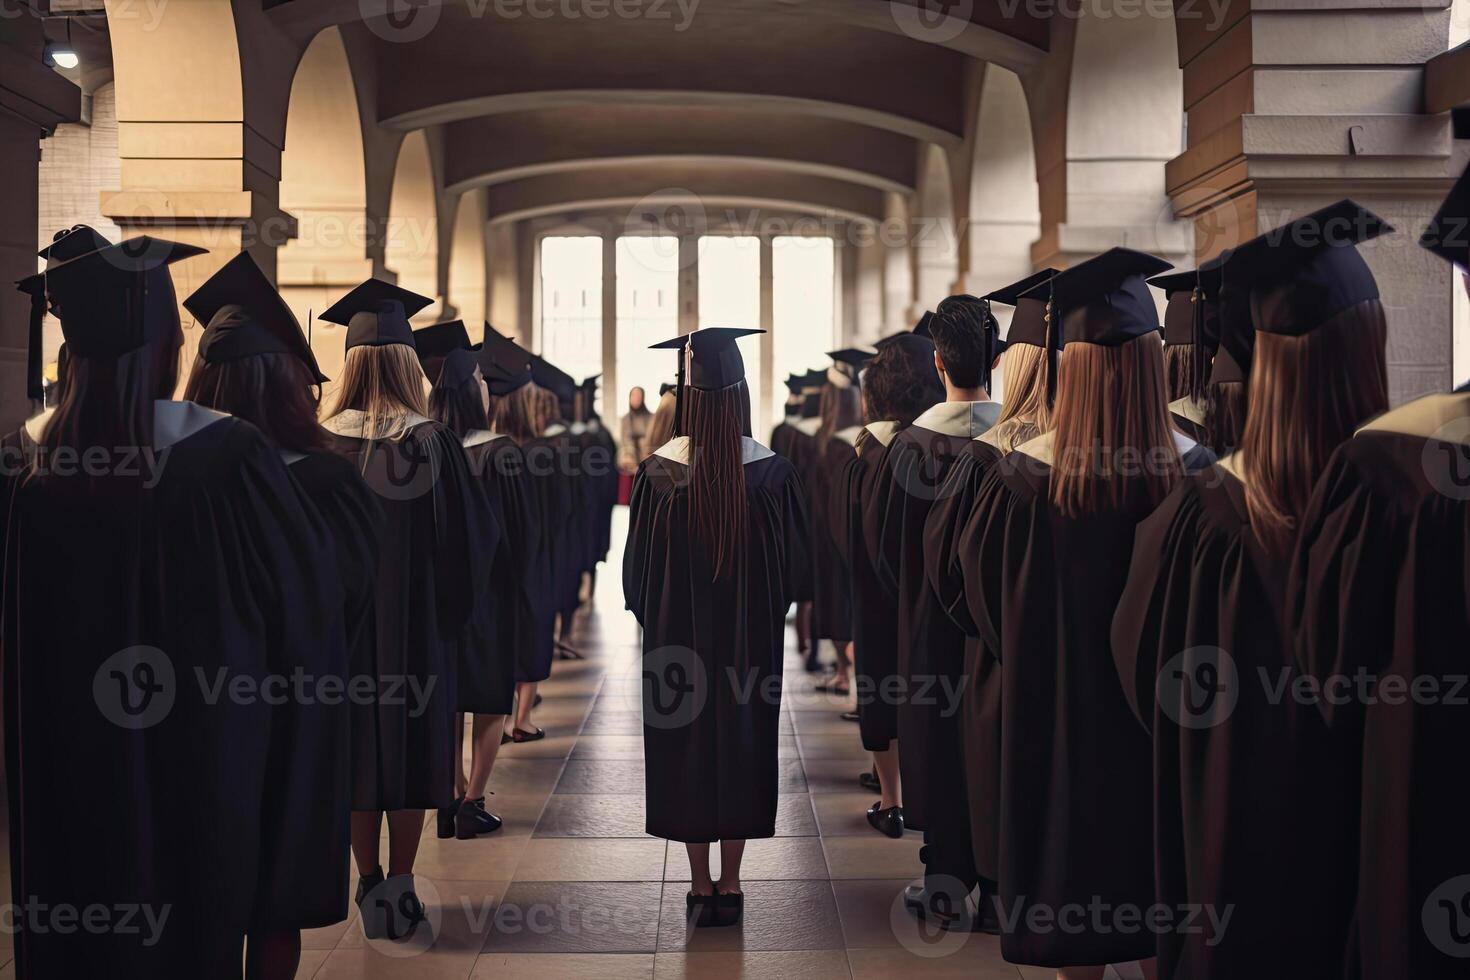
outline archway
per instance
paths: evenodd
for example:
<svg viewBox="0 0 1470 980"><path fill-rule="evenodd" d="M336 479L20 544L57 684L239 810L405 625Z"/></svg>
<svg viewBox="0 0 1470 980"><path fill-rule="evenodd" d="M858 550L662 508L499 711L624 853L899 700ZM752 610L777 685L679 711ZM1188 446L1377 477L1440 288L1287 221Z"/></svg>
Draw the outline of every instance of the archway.
<svg viewBox="0 0 1470 980"><path fill-rule="evenodd" d="M455 208L448 268L448 297L455 316L463 319L472 337L479 337L487 316L486 287L487 256L483 193L477 189L459 195Z"/></svg>
<svg viewBox="0 0 1470 980"><path fill-rule="evenodd" d="M914 299L919 308L915 314L932 308L950 293L958 277L958 235L960 231L955 218L950 167L946 153L936 145L926 144L920 147L919 176L914 209L909 221L911 232L910 247L913 257Z"/></svg>
<svg viewBox="0 0 1470 980"><path fill-rule="evenodd" d="M423 129L405 135L397 159L389 208L384 260L388 269L397 275L397 283L404 288L437 299L441 296L438 273L438 220L436 184L428 141ZM416 322L431 323L443 312L439 304L433 304L416 317Z"/></svg>

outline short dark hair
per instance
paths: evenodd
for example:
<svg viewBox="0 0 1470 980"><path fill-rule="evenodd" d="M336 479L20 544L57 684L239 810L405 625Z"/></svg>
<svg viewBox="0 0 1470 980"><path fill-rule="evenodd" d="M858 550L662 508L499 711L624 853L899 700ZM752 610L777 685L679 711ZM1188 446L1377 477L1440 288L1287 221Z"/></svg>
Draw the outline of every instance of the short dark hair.
<svg viewBox="0 0 1470 980"><path fill-rule="evenodd" d="M927 344L881 344L878 353L868 364L862 375L862 390L870 417L867 421L897 421L905 426L946 396L933 364L931 348L925 356L917 351L922 348L929 348Z"/></svg>
<svg viewBox="0 0 1470 980"><path fill-rule="evenodd" d="M995 341L998 329L987 305L983 301L951 298L940 304L930 323L930 332L936 348L953 385L959 388L974 388L989 384L991 365L994 359Z"/></svg>

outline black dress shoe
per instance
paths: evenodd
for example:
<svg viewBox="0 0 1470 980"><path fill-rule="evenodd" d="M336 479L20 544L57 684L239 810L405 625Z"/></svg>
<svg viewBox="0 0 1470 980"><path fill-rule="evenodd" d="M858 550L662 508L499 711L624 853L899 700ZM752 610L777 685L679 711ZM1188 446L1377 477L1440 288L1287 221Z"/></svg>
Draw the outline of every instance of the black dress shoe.
<svg viewBox="0 0 1470 980"><path fill-rule="evenodd" d="M954 930L969 931L971 927L970 919L962 899L957 907L950 896L928 892L922 885L910 885L904 889L903 898L905 908L919 919L930 922L947 931Z"/></svg>
<svg viewBox="0 0 1470 980"><path fill-rule="evenodd" d="M870 770L861 773L858 779L859 784L864 788L874 792L881 792L881 784L876 774Z"/></svg>
<svg viewBox="0 0 1470 980"><path fill-rule="evenodd" d="M464 801L464 797L458 797L450 807L436 809L436 835L438 839L447 839L456 836L456 817Z"/></svg>
<svg viewBox="0 0 1470 980"><path fill-rule="evenodd" d="M706 895L697 895L690 891L686 896L687 922L695 928L704 928L716 925L717 898L714 894Z"/></svg>
<svg viewBox="0 0 1470 980"><path fill-rule="evenodd" d="M389 940L396 942L411 938L420 923L426 920L426 910L416 894L412 874L394 876L386 882L384 891L388 893L389 900L384 903L387 911L386 934Z"/></svg>
<svg viewBox="0 0 1470 980"><path fill-rule="evenodd" d="M847 711L840 714L842 720L856 723L860 721L860 717L858 711Z"/></svg>
<svg viewBox="0 0 1470 980"><path fill-rule="evenodd" d="M500 817L486 810L484 796L473 800L464 800L453 819L454 836L461 840L474 839L477 835L490 833L500 829L504 822Z"/></svg>
<svg viewBox="0 0 1470 980"><path fill-rule="evenodd" d="M867 821L876 830L888 837L897 839L903 836L905 828L902 807L897 805L886 809L881 808L880 800L867 810Z"/></svg>
<svg viewBox="0 0 1470 980"><path fill-rule="evenodd" d="M381 888L385 881L381 866L370 874L360 877L354 901L359 910L364 936L369 939L382 939L386 934L386 909L383 904Z"/></svg>
<svg viewBox="0 0 1470 980"><path fill-rule="evenodd" d="M716 925L723 927L732 926L740 922L743 915L743 893L728 893L716 890Z"/></svg>

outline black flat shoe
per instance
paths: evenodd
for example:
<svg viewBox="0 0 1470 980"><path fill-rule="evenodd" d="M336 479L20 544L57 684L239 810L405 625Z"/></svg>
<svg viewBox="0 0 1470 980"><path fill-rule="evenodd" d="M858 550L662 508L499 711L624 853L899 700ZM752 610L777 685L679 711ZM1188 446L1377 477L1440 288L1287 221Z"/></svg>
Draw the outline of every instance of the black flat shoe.
<svg viewBox="0 0 1470 980"><path fill-rule="evenodd" d="M396 899L387 903L387 938L395 942L403 941L412 937L419 924L426 920L426 910L416 894L413 885L413 875L400 875L389 879L390 888L384 890L397 893Z"/></svg>
<svg viewBox="0 0 1470 980"><path fill-rule="evenodd" d="M716 890L716 925L723 927L732 926L740 922L743 915L743 893L731 893L721 892Z"/></svg>
<svg viewBox="0 0 1470 980"><path fill-rule="evenodd" d="M486 810L484 796L473 800L464 800L453 819L454 836L461 840L473 839L479 835L498 831L504 823L500 817Z"/></svg>
<svg viewBox="0 0 1470 980"><path fill-rule="evenodd" d="M369 875L360 877L354 901L359 910L364 935L368 939L382 939L386 934L386 910L382 901L381 887L385 881L381 866Z"/></svg>
<svg viewBox="0 0 1470 980"><path fill-rule="evenodd" d="M448 839L456 836L456 817L464 801L464 797L460 797L449 807L436 809L436 835L438 839Z"/></svg>
<svg viewBox="0 0 1470 980"><path fill-rule="evenodd" d="M544 729L536 728L531 731L527 731L516 727L511 733L510 740L515 743L522 743L536 741L544 738L546 734Z"/></svg>
<svg viewBox="0 0 1470 980"><path fill-rule="evenodd" d="M861 773L858 779L859 784L864 788L874 792L881 792L881 784L876 774L870 770Z"/></svg>
<svg viewBox="0 0 1470 980"><path fill-rule="evenodd" d="M697 895L690 891L686 896L687 921L695 928L704 928L716 925L717 903L717 896L713 894L707 895Z"/></svg>
<svg viewBox="0 0 1470 980"><path fill-rule="evenodd" d="M841 720L856 723L860 721L860 717L858 711L848 711L842 713L840 716Z"/></svg>
<svg viewBox="0 0 1470 980"><path fill-rule="evenodd" d="M867 810L867 821L876 830L888 837L896 839L902 837L905 829L902 808L896 805L887 809L881 809L881 800Z"/></svg>
<svg viewBox="0 0 1470 980"><path fill-rule="evenodd" d="M910 885L904 889L903 898L905 908L918 919L930 922L945 930L969 931L971 926L968 914L962 903L959 909L952 908L952 902L949 896L930 893L921 885Z"/></svg>

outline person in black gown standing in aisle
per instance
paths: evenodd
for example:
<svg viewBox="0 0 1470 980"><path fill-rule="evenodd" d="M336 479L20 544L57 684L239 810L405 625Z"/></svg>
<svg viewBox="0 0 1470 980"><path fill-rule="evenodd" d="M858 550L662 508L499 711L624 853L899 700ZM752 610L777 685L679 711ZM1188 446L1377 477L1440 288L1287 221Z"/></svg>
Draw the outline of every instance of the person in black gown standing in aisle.
<svg viewBox="0 0 1470 980"><path fill-rule="evenodd" d="M586 592L589 602L595 597L598 565L606 561L610 549L612 516L618 500L618 447L595 409L600 374L586 378L578 387L574 400L574 420L570 428L578 447L579 466L588 485L587 501L589 506L592 540L591 558L587 572Z"/></svg>
<svg viewBox="0 0 1470 980"><path fill-rule="evenodd" d="M797 418L791 424L792 430L784 440L786 452L778 454L789 460L800 478L810 514L810 494L811 469L817 454L816 436L821 426L821 394L827 378L824 371L814 370L807 372L800 390L802 402ZM795 619L798 650L804 657L804 667L807 672L816 673L822 669L818 646L813 637L814 600L798 602ZM809 540L806 544L809 554L814 548Z"/></svg>
<svg viewBox="0 0 1470 980"><path fill-rule="evenodd" d="M1318 480L1301 520L1285 605L1291 638L1303 672L1336 697L1319 703L1333 739L1332 750L1359 769L1356 917L1342 976L1373 980L1462 978L1470 949L1470 842L1464 832L1462 779L1445 775L1462 771L1464 746L1470 742L1470 710L1464 701L1470 609L1467 562L1470 557L1470 393L1463 387L1410 401L1367 423L1332 455ZM1462 176L1420 238L1420 244L1451 263L1462 287L1470 256L1470 179ZM1258 358L1264 362L1280 339L1260 336Z"/></svg>
<svg viewBox="0 0 1470 980"><path fill-rule="evenodd" d="M378 280L366 280L327 310L321 319L346 326L346 357L333 411L323 424L335 436L333 448L356 466L378 496L384 514L373 612L375 628L370 660L354 668L354 674L373 678L379 694L369 703L353 703L353 792L352 846L360 876L356 896L366 937L398 940L412 936L426 913L414 889L413 871L426 810L447 807L454 801L456 759L457 640L485 590L500 531L456 434L426 416L425 379L416 355L408 318L431 300ZM386 876L379 863L382 813L388 812L389 860Z"/></svg>
<svg viewBox="0 0 1470 980"><path fill-rule="evenodd" d="M979 882L971 845L964 784L958 713L966 640L936 601L926 579L923 550L925 523L953 463L999 417L1000 404L989 399L991 371L997 353L998 327L987 305L968 297L951 297L919 324L935 345L934 365L943 383L946 399L928 409L894 438L878 465L873 533L876 572L898 611L898 676L902 685L897 712L905 825L924 832L924 883L905 890L904 904L913 914L946 928L969 929L976 923L967 897Z"/></svg>
<svg viewBox="0 0 1470 980"><path fill-rule="evenodd" d="M1107 964L1142 960L1146 974L1152 970L1156 938L1149 929L1058 929L1037 916L1093 906L1149 908L1153 902L1150 746L1118 685L1109 647L1109 629L1131 555L1135 527L1186 474L1214 460L1211 454L1171 427L1155 301L1143 277L1169 268L1162 259L1118 247L1060 273L1026 295L1048 299L1046 334L1051 348L1062 345L1052 429L994 463L979 489L977 503L960 540L969 610L983 640L1000 662L1003 693L999 891L1007 921L1002 936L1002 953L1010 963L1057 967L1063 980L1100 980Z"/></svg>
<svg viewBox="0 0 1470 980"><path fill-rule="evenodd" d="M327 382L296 319L249 253L240 253L183 302L186 309L205 326L185 392L185 400L251 422L274 445L298 487L332 531L344 593L348 643L341 663L334 664L332 676L346 678L351 663L373 639L368 618L377 567L377 544L382 515L375 495L352 464L329 449L330 436L318 423L320 386ZM300 909L299 918L268 917L253 925L247 959L247 977L294 976L300 953L299 930L326 926L341 920L346 913L352 788L349 711L319 705L309 710L332 710L331 740L282 746L304 767L300 785L280 784L300 812L320 815L292 827L310 861L292 868L289 880L278 883L294 895L291 901L270 904ZM293 769L276 759L271 770L289 772Z"/></svg>
<svg viewBox="0 0 1470 980"><path fill-rule="evenodd" d="M655 347L677 350L688 382L681 392L680 434L643 462L635 479L623 576L627 605L643 628L643 692L648 834L686 843L692 871L687 907L695 925L729 924L739 919L744 904L739 875L745 840L773 837L777 820L779 714L786 613L792 603L810 595L806 516L799 478L788 461L751 439L749 394L736 339L759 331L709 327ZM712 881L709 846L718 840L721 853L719 882Z"/></svg>
<svg viewBox="0 0 1470 980"><path fill-rule="evenodd" d="M882 340L862 376L862 396L867 421L857 438L855 450L835 484L829 512L834 522L831 532L848 573L853 606L853 644L860 734L864 748L873 754L879 799L867 811L868 824L887 836L900 837L905 829L899 773L897 701L892 688L898 673L898 611L893 595L879 582L874 564L877 517L875 486L880 474L879 461L894 437L924 411L944 398L944 388L934 367L934 344L927 338L905 333Z"/></svg>
<svg viewBox="0 0 1470 980"><path fill-rule="evenodd" d="M492 561L489 588L476 598L475 611L457 642L457 732L462 742L464 712L472 716L470 773L464 772L461 749L456 748L455 803L437 813L437 837L466 839L501 829L502 819L485 807L485 789L496 760L506 720L514 708L516 654L530 636L533 614L527 574L537 531L534 506L523 454L512 440L490 431L486 413L489 395L463 322L455 320L414 331L415 345L426 375L431 379L428 414L459 436L473 473L479 478L503 537Z"/></svg>
<svg viewBox="0 0 1470 980"><path fill-rule="evenodd" d="M345 915L340 885L317 874L332 858L314 852L332 830L302 788L319 789L317 763L341 746L337 712L327 707L273 706L264 693L297 675L328 677L346 661L345 599L330 528L297 488L273 445L250 423L188 402L173 401L183 337L169 264L202 253L200 248L143 237L78 253L48 269L42 285L71 352L61 404L28 423L26 462L6 514L3 623L6 743L16 975L25 978L112 976L179 978L239 977L245 933ZM111 927L53 929L48 909L114 910Z"/></svg>

